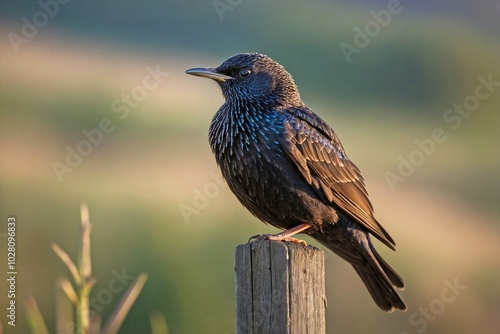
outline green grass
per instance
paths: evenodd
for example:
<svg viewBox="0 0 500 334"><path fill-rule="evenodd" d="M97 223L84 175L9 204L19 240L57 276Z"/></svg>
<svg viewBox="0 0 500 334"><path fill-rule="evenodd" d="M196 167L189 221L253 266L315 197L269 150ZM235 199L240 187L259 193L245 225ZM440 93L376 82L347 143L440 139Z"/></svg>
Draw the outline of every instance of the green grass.
<svg viewBox="0 0 500 334"><path fill-rule="evenodd" d="M57 299L57 332L63 332L68 333L68 329L74 328L75 334L116 334L141 291L147 279L147 275L143 272L131 283L117 304L112 314L102 327L101 322L101 316L91 309L90 294L97 280L92 275L90 235L91 227L88 208L86 204L81 205L81 222L80 245L78 253L78 260L77 265L62 248L56 243L51 244L53 250L68 269L74 282L73 285L66 277L58 280L56 286L63 292L70 303ZM27 318L32 334L49 334L48 330L37 303L33 297L27 296L26 301ZM168 333L165 320L157 313L151 320L153 327L157 327L152 333Z"/></svg>

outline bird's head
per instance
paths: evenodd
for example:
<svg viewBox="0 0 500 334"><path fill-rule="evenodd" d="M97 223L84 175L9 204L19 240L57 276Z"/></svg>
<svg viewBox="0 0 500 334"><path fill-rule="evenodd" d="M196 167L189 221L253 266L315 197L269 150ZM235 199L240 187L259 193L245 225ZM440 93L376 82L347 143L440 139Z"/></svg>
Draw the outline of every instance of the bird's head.
<svg viewBox="0 0 500 334"><path fill-rule="evenodd" d="M213 79L218 83L227 102L244 103L262 103L273 106L297 106L302 104L297 88L291 75L278 63L269 57L262 54L254 53L242 53L231 57L216 68L195 68L186 70L187 74Z"/></svg>

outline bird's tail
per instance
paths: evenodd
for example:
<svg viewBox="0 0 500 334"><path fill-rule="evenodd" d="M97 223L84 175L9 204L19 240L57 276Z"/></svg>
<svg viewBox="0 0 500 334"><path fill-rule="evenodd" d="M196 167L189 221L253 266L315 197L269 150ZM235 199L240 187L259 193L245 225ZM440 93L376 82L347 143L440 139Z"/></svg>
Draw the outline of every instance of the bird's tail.
<svg viewBox="0 0 500 334"><path fill-rule="evenodd" d="M398 308L403 311L407 311L407 307L397 292L396 288L402 289L404 288L404 284L402 280L398 275L380 256L374 249L373 252L377 261L373 264L371 263L363 266L357 265L352 265L364 283L373 299L379 307L385 311L391 312Z"/></svg>
<svg viewBox="0 0 500 334"><path fill-rule="evenodd" d="M387 263L377 252L372 245L367 232L359 230L354 231L350 229L349 233L345 233L340 237L333 231L324 231L319 234L315 234L312 236L328 248L350 263L354 268L364 283L376 304L383 310L390 313L396 309L406 311L407 307L399 295L396 289L404 289L404 283L402 279Z"/></svg>

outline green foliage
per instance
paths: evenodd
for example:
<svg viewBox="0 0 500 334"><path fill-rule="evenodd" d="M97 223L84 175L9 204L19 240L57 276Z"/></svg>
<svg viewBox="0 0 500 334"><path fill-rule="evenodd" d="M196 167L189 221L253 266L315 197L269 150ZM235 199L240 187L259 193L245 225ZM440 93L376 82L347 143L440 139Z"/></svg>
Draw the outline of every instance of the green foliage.
<svg viewBox="0 0 500 334"><path fill-rule="evenodd" d="M92 275L90 244L90 235L91 227L87 205L82 203L81 212L81 234L78 266L73 262L66 252L61 249L57 244L53 243L52 248L70 272L76 286L76 290L67 279L59 279L59 287L65 294L76 310L76 321L72 320L71 313L66 309L59 309L57 322L58 326L57 332L63 332L68 333L74 326L75 334L116 334L142 289L147 279L147 275L143 273L130 285L115 308L112 315L101 330L101 317L91 309L89 300L90 293L96 282ZM27 319L33 334L48 334L47 327L35 300L30 296L26 299ZM166 325L158 313L151 321L153 326L159 327L154 333L161 331L168 333Z"/></svg>

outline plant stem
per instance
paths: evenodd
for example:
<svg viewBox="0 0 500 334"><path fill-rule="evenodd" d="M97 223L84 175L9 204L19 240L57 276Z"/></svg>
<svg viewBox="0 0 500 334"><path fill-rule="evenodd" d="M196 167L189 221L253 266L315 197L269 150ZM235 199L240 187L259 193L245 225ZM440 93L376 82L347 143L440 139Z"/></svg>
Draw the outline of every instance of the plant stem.
<svg viewBox="0 0 500 334"><path fill-rule="evenodd" d="M95 281L92 280L91 275L92 273L91 268L90 245L90 237L91 225L89 219L88 207L84 202L81 206L81 245L79 257L80 257L79 266L79 270L81 279L81 285L79 291L79 302L77 306L77 334L89 334L90 323L89 300L89 295Z"/></svg>

